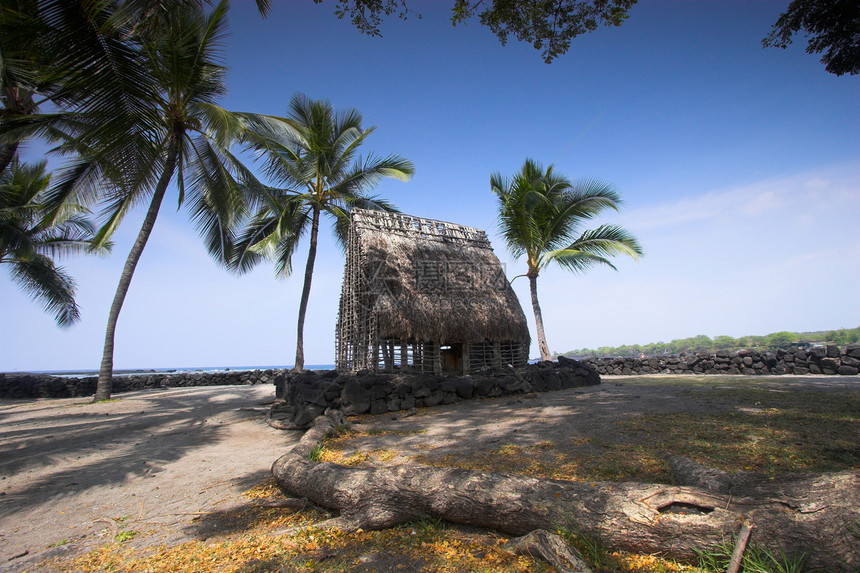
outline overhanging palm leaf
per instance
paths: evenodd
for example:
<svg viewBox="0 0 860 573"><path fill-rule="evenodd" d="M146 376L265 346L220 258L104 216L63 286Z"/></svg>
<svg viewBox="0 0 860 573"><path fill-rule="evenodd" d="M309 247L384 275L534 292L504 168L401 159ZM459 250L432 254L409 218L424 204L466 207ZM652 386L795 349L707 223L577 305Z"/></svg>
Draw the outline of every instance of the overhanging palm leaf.
<svg viewBox="0 0 860 573"><path fill-rule="evenodd" d="M544 253L541 262L543 268L553 260L568 270L581 273L596 265L605 265L617 270L608 258L620 255L627 255L635 260L639 258L642 252L637 240L627 231L620 226L603 225L595 229L586 231L575 241L565 248Z"/></svg>
<svg viewBox="0 0 860 573"><path fill-rule="evenodd" d="M329 213L336 217L333 229L334 236L341 248L345 251L348 240L350 221L349 213L353 208L384 211L391 212L399 212L394 204L377 196L361 196L357 197L344 198L345 208L333 206L329 209Z"/></svg>
<svg viewBox="0 0 860 573"><path fill-rule="evenodd" d="M586 180L573 184L565 177L555 174L552 165L545 169L537 162L527 159L518 173L509 180L497 173L490 176L490 187L499 200L499 227L509 250L516 257L526 255L532 303L536 322L538 343L542 359L551 360L552 356L547 345L537 293L537 278L544 267L554 261L572 272L582 272L596 265L605 265L615 269L610 258L619 255L626 255L636 259L643 254L636 238L620 226L604 225L592 230L582 229L585 223L595 218L605 209L618 210L621 203L620 196L608 185L596 180Z"/></svg>
<svg viewBox="0 0 860 573"><path fill-rule="evenodd" d="M50 178L45 172L45 161L31 166L19 164L14 160L0 176L0 263L8 264L12 280L19 284L33 299L41 302L47 312L53 314L59 327L69 327L81 317L74 299L75 285L71 277L53 261L52 257L88 250L93 231L92 225L83 216L85 210L79 206L67 205L63 211L51 217L46 217L44 201Z"/></svg>

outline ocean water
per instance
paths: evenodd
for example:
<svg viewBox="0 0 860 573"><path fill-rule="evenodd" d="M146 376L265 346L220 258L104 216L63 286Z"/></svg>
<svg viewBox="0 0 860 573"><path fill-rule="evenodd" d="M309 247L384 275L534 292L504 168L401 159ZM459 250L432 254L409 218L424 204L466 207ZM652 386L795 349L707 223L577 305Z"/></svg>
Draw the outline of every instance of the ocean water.
<svg viewBox="0 0 860 573"><path fill-rule="evenodd" d="M159 368L121 369L114 369L114 376L125 376L147 374L166 374L183 372L198 373L212 373L235 372L276 369L292 369L292 365L266 365L260 366L216 367ZM86 377L98 375L98 370L63 370L59 371L28 371L35 374L46 374L63 377ZM334 364L305 365L305 369L316 370L331 370L335 368ZM14 373L22 373L25 371L17 371Z"/></svg>

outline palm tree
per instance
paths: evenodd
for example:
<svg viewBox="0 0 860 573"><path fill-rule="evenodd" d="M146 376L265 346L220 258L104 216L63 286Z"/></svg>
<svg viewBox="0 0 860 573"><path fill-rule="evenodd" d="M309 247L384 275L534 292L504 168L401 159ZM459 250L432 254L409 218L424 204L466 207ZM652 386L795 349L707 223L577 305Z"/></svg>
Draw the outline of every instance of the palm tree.
<svg viewBox="0 0 860 573"><path fill-rule="evenodd" d="M325 213L335 219L335 232L341 243L345 244L350 209L354 207L389 210L394 209L389 203L367 194L384 176L407 181L415 171L412 163L394 154L380 159L372 155L363 159L357 155L358 149L376 128L361 129L362 115L354 109L336 113L329 101L311 100L300 93L291 98L288 117L280 125L270 124L253 130L246 140L264 159L265 171L278 187L266 186L251 178L246 183L248 190L254 194L257 209L237 243L230 266L242 273L264 258L276 260L276 274L287 277L291 271L291 259L302 237L309 232L309 247L298 317L296 354L294 369L300 372L304 367L303 331L314 267L321 213Z"/></svg>
<svg viewBox="0 0 860 573"><path fill-rule="evenodd" d="M499 226L509 250L514 257L526 256L528 268L526 275L530 282L531 300L535 316L538 342L542 360L552 360L545 334L537 292L537 279L541 270L553 261L572 272L583 272L592 266L600 264L615 268L608 258L622 253L636 259L642 255L642 249L635 238L620 226L602 225L592 230L582 229L584 223L593 219L606 208L618 210L622 199L608 184L592 180L574 184L565 177L555 174L552 164L546 170L538 163L528 158L518 173L508 180L497 173L491 174L490 187L499 199Z"/></svg>
<svg viewBox="0 0 860 573"><path fill-rule="evenodd" d="M37 102L28 109L12 109L4 91L4 113L0 114L0 146L13 147L27 138L40 137L58 145L52 151L74 157L57 177L47 197L48 219L55 221L66 205L104 203L104 223L92 242L95 249L105 246L127 212L140 203L149 202L144 222L126 261L109 314L103 355L95 401L110 397L112 383L114 334L122 304L170 183L177 178L180 205L187 205L211 253L222 260L231 222L246 205L233 175L245 169L228 148L249 122L265 125L267 117L227 112L214 103L224 91L225 68L219 64L219 51L226 25L227 1L220 1L207 17L204 8L211 0L137 0L84 3L52 0L10 1L0 6L0 31L14 33L16 38L39 38L29 43L0 42L4 58L10 46L26 57L14 60L16 68L0 62L1 87L24 87L52 102L56 111L39 115ZM270 7L269 0L256 0L263 16Z"/></svg>
<svg viewBox="0 0 860 573"><path fill-rule="evenodd" d="M38 134L60 141L57 151L75 154L76 160L64 171L51 196L52 204L59 205L78 199L88 204L97 201L105 203L104 223L93 239L96 248L107 242L131 208L148 200L148 207L140 230L125 263L109 313L95 401L109 399L112 389L113 355L117 321L137 265L151 233L169 184L176 178L179 191L179 205L186 204L211 253L220 258L230 224L246 204L233 174L244 169L228 148L249 121L266 122L264 118L229 112L215 105L216 98L225 92L225 68L220 64L218 54L226 25L227 1L221 1L208 16L195 1L155 12L149 25L126 19L111 20L118 12L91 15L92 20L127 22L126 35L118 41L122 52L137 68L121 71L120 78L136 88L117 95L94 79L95 93L104 97L78 100L71 113L34 117L29 124L43 128ZM68 82L62 87L71 94ZM116 114L106 119L106 111Z"/></svg>
<svg viewBox="0 0 860 573"><path fill-rule="evenodd" d="M216 98L224 93L226 69L218 63L218 52L226 25L227 1L222 0L208 16L198 7L164 11L158 32L141 43L148 74L154 86L152 105L161 121L154 126L146 123L124 126L126 139L133 142L139 157L153 159L122 170L120 183L110 200L106 222L96 237L97 243L108 239L130 208L142 200L149 198L149 206L141 228L125 263L109 315L95 401L109 398L112 384L114 338L117 321L135 269L150 235L168 186L176 174L179 193L179 204L188 203L193 218L211 254L223 260L228 231L247 205L235 177L235 173L245 173L242 164L229 150L229 145L237 139L250 120L265 125L266 118L226 111L215 104ZM109 152L99 163L113 166L122 161Z"/></svg>
<svg viewBox="0 0 860 573"><path fill-rule="evenodd" d="M41 301L47 311L53 314L59 327L68 327L79 319L80 313L74 299L75 285L71 277L53 262L54 256L89 250L93 229L89 221L83 218L84 210L78 207L68 206L50 221L44 218L44 202L50 178L46 173L44 161L34 165L22 165L15 158L0 174L0 264L8 264L12 279L34 298Z"/></svg>

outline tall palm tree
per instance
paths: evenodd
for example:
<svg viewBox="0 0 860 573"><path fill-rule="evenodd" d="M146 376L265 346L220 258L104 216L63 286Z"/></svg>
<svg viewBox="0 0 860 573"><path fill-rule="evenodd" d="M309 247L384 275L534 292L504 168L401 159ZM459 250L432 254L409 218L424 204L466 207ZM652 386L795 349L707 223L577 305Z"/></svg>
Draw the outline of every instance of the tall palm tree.
<svg viewBox="0 0 860 573"><path fill-rule="evenodd" d="M619 226L602 225L595 229L583 229L583 225L608 208L617 211L621 203L620 196L607 184L593 180L575 184L563 176L556 174L551 164L546 170L537 162L527 159L519 172L509 180L497 173L491 174L490 185L499 202L499 226L511 254L517 257L525 255L528 267L526 275L529 279L532 305L535 316L538 342L542 360L552 360L552 355L547 344L537 292L537 279L541 270L553 261L572 272L583 272L594 265L606 265L615 268L608 258L622 253L636 259L643 254L639 242L628 232Z"/></svg>
<svg viewBox="0 0 860 573"><path fill-rule="evenodd" d="M227 1L221 0L207 16L205 9L213 0L109 0L102 2L70 2L63 0L1 0L0 9L2 87L23 87L52 102L55 112L38 114L38 102L28 109L13 109L4 90L0 118L0 152L28 138L40 137L57 145L53 151L73 157L57 177L47 199L49 219L55 220L67 205L103 203L104 224L94 238L94 249L104 246L129 210L140 203L149 202L144 222L125 264L109 314L96 400L111 396L114 337L117 320L135 268L145 246L170 182L177 179L180 205L186 204L211 253L222 260L230 223L246 204L233 175L245 169L228 150L247 122L266 123L267 117L227 112L214 103L224 91L225 68L220 63L219 52L226 25ZM269 0L256 0L262 15L271 7ZM10 48L25 57L7 60ZM14 38L39 38L23 45Z"/></svg>
<svg viewBox="0 0 860 573"><path fill-rule="evenodd" d="M95 94L102 97L77 100L69 112L35 117L24 125L42 129L34 132L60 142L57 151L75 154L76 158L60 177L50 200L55 206L79 200L88 204L98 201L105 204L103 224L93 239L96 247L106 244L126 215L136 205L149 202L142 226L127 258L109 312L95 401L109 398L112 390L113 356L116 324L136 267L152 231L168 187L175 178L179 191L179 205L186 204L211 253L220 258L229 225L246 204L233 174L244 169L228 148L249 121L266 122L263 118L225 111L214 103L225 91L225 69L220 63L219 52L226 27L227 1L223 0L207 15L195 1L153 12L154 21L145 26L127 17L119 18L110 2L87 16L94 21L102 21L106 30L113 32L112 22L126 30L118 40L119 47L137 67L119 72L119 80L134 84L135 90L111 94L110 88L93 79ZM68 81L63 87L66 93L73 93ZM108 110L116 115L106 117Z"/></svg>
<svg viewBox="0 0 860 573"><path fill-rule="evenodd" d="M115 192L106 196L109 200L106 222L96 237L96 245L109 238L130 208L142 200L150 200L142 226L125 263L109 315L95 401L110 397L112 385L113 355L116 324L135 269L150 235L169 184L176 176L179 193L179 204L187 203L193 220L202 234L210 252L218 258L223 258L225 241L231 225L247 205L234 175L245 172L242 163L228 151L230 144L238 138L249 120L264 124L266 120L252 115L229 112L215 105L216 99L225 92L225 69L219 62L218 54L226 25L227 1L222 0L208 16L197 6L162 12L159 32L141 40L146 70L154 88L151 103L161 121L154 126L145 121L133 125L121 126L141 158L152 159L122 170L119 185L114 181ZM114 166L123 162L113 152L96 158L99 165ZM122 152L125 145L114 151Z"/></svg>
<svg viewBox="0 0 860 573"><path fill-rule="evenodd" d="M291 259L302 237L309 232L309 247L298 317L296 354L294 369L300 372L304 367L303 331L314 267L321 213L335 218L335 234L344 245L352 207L389 210L394 209L389 203L367 194L385 176L407 181L415 170L411 162L394 154L380 159L371 155L363 159L357 155L358 149L376 128L362 129L362 115L354 109L336 113L329 101L310 99L300 93L291 98L288 116L282 124L268 124L252 130L246 141L263 157L266 173L276 186L266 186L250 178L245 184L254 197L257 209L237 243L230 266L242 273L264 258L275 259L277 275L288 276L291 271Z"/></svg>
<svg viewBox="0 0 860 573"><path fill-rule="evenodd" d="M75 285L71 277L55 264L53 257L71 253L88 251L93 232L92 224L82 216L86 213L81 207L67 206L49 222L44 216L44 205L50 177L46 174L44 161L34 165L22 165L15 158L0 175L0 264L8 264L11 278L34 298L41 301L47 311L53 314L59 327L68 327L79 319L80 313L74 299Z"/></svg>

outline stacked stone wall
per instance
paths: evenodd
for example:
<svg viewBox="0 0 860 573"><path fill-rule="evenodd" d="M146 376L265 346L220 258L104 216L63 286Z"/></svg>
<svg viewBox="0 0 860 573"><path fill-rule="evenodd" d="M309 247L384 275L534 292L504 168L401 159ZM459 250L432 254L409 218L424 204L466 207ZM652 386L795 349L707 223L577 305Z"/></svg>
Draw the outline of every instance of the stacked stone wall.
<svg viewBox="0 0 860 573"><path fill-rule="evenodd" d="M377 414L452 403L462 400L549 391L600 384L600 377L590 365L562 357L557 362L543 362L529 365L522 369L501 372L485 371L466 376L448 376L425 373L385 374L364 371L354 374L342 374L335 371L308 371L298 374L288 374L276 386L276 398L284 400L289 414L285 419L288 424L300 427L308 425L328 408L341 409L346 415Z"/></svg>
<svg viewBox="0 0 860 573"><path fill-rule="evenodd" d="M599 383L599 375L687 374L760 375L857 375L860 370L860 343L842 347L832 345L809 348L795 348L773 352L746 350L736 352L694 353L638 359L630 358L591 358L580 361L559 357L558 363L544 362L530 365L516 374L512 372L488 372L465 376L375 374L367 372L346 376L333 371L310 371L300 374L278 369L210 373L200 372L157 373L114 377L113 393L153 388L228 385L275 384L279 395L297 406L297 412L309 406L319 407L346 406L351 413L376 413L451 402L463 399L552 390ZM0 398L24 399L90 396L95 393L97 377L61 377L39 374L0 373Z"/></svg>
<svg viewBox="0 0 860 573"><path fill-rule="evenodd" d="M177 372L122 376L113 376L113 394L144 389L174 387L209 386L216 385L245 385L275 383L284 376L285 370L261 370L208 373L204 372ZM0 398L24 399L33 398L63 398L95 395L97 376L83 377L60 377L41 374L15 373L0 373Z"/></svg>
<svg viewBox="0 0 860 573"><path fill-rule="evenodd" d="M582 361L593 366L600 375L684 374L763 375L857 375L860 370L860 344L851 344L844 347L832 345L809 348L795 348L773 352L749 350L735 352L721 351L714 353L694 353L638 359L632 358L589 358Z"/></svg>

